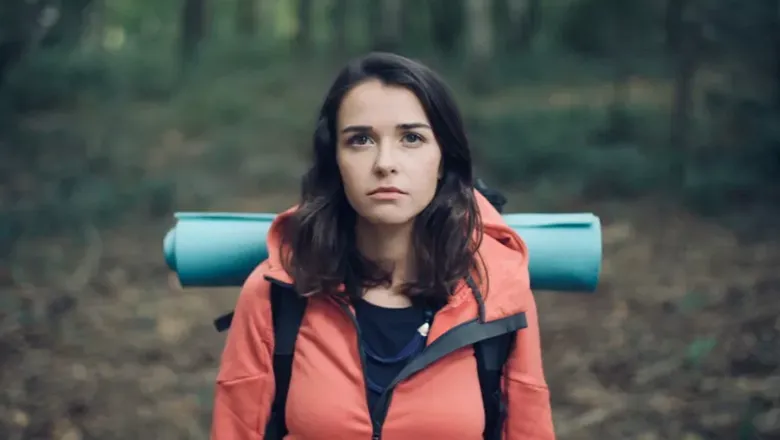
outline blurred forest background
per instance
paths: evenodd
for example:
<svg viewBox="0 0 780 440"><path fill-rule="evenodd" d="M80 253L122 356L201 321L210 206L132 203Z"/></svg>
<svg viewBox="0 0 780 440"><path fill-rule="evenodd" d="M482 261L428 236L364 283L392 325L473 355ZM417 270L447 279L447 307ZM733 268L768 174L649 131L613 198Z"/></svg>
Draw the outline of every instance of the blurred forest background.
<svg viewBox="0 0 780 440"><path fill-rule="evenodd" d="M780 196L780 0L3 0L0 4L0 430L1 439L207 439L213 385L224 336L214 333L210 320L234 305L236 290L182 290L164 265L160 244L176 210L277 211L295 203L300 173L305 169L315 114L329 82L347 59L371 50L390 50L422 60L439 71L452 86L465 113L480 176L509 195L509 211L591 211L603 218L605 254L601 286L594 296L537 292L549 385L560 439L717 440L780 439L780 238L777 227Z"/></svg>

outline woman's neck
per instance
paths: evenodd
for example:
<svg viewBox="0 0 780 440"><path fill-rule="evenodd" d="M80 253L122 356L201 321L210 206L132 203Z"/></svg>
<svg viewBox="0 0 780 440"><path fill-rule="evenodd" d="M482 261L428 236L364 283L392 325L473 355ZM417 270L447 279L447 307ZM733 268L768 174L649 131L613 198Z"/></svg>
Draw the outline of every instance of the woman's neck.
<svg viewBox="0 0 780 440"><path fill-rule="evenodd" d="M358 219L356 227L356 244L359 252L366 258L386 269L392 271L392 287L403 284L413 277L412 268L412 245L411 247L413 225L375 225Z"/></svg>

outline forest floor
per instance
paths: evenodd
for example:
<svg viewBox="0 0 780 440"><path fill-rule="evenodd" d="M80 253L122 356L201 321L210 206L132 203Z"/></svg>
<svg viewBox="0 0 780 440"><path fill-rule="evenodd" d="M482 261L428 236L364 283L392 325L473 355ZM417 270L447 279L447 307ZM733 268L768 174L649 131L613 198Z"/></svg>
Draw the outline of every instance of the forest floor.
<svg viewBox="0 0 780 440"><path fill-rule="evenodd" d="M556 427L560 439L780 439L780 299L780 238L739 235L712 220L705 220L655 201L629 203L578 203L571 210L596 212L603 220L604 258L601 284L596 294L537 293L547 378L551 388ZM159 222L88 232L86 241L63 237L21 243L12 267L0 277L5 307L0 308L0 382L4 391L0 407L0 437L7 440L46 439L66 440L155 438L160 440L207 439L214 380L224 336L214 331L210 320L233 306L238 289L181 289L161 257L161 239L170 223ZM292 196L277 193L265 197L224 202L235 210L276 211L292 204Z"/></svg>

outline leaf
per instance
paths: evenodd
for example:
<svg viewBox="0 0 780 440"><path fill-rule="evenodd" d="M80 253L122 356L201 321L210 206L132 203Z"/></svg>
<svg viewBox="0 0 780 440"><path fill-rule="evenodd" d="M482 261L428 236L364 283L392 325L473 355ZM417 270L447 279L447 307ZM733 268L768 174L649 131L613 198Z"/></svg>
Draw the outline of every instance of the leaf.
<svg viewBox="0 0 780 440"><path fill-rule="evenodd" d="M705 357L717 346L717 339L713 338L702 338L694 341L688 346L686 355L687 361L696 366L700 366L703 359Z"/></svg>
<svg viewBox="0 0 780 440"><path fill-rule="evenodd" d="M703 293L694 291L688 293L680 300L678 305L678 309L681 313L686 314L700 310L707 306L707 297Z"/></svg>

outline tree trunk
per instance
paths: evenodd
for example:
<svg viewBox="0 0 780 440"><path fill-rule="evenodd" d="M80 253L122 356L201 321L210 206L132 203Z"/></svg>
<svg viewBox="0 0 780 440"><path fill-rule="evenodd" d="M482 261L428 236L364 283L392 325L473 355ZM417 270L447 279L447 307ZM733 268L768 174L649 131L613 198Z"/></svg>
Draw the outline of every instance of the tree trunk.
<svg viewBox="0 0 780 440"><path fill-rule="evenodd" d="M504 47L510 52L523 52L529 50L532 42L537 33L541 19L541 0L505 0L505 6L506 14L503 19L506 23Z"/></svg>
<svg viewBox="0 0 780 440"><path fill-rule="evenodd" d="M492 3L488 0L466 0L466 22L468 39L466 52L468 59L469 83L476 91L481 91L487 88L489 84L489 69L493 54L493 33L490 7Z"/></svg>
<svg viewBox="0 0 780 440"><path fill-rule="evenodd" d="M698 66L698 55L700 33L697 26L690 24L683 24L679 49L676 58L674 90L670 126L670 146L676 151L687 151L690 146L689 136L691 128L691 114L693 110L693 99L694 81Z"/></svg>
<svg viewBox="0 0 780 440"><path fill-rule="evenodd" d="M774 86L774 105L775 109L780 110L780 0L776 0L773 22L773 53L772 53L774 64L773 80Z"/></svg>
<svg viewBox="0 0 780 440"><path fill-rule="evenodd" d="M15 64L20 61L28 49L36 42L36 38L41 32L40 17L43 5L36 3L17 1L2 7L4 13L0 15L0 89L2 88L7 75Z"/></svg>
<svg viewBox="0 0 780 440"><path fill-rule="evenodd" d="M335 0L331 10L331 22L333 25L333 29L335 52L343 54L348 52L348 45L349 41L348 36L349 34L347 25L348 21L349 6L347 0Z"/></svg>
<svg viewBox="0 0 780 440"><path fill-rule="evenodd" d="M298 7L298 25L295 43L296 49L300 52L308 52L311 48L311 26L312 0L299 0Z"/></svg>
<svg viewBox="0 0 780 440"><path fill-rule="evenodd" d="M87 28L87 37L85 39L88 46L96 50L101 50L103 47L103 41L105 33L105 12L106 8L105 4L105 0L101 0L94 3L89 14L89 20Z"/></svg>
<svg viewBox="0 0 780 440"><path fill-rule="evenodd" d="M236 0L235 21L236 30L239 35L246 37L251 37L256 35L257 31L257 22L259 13L257 0Z"/></svg>
<svg viewBox="0 0 780 440"><path fill-rule="evenodd" d="M428 0L430 9L432 40L435 49L442 53L449 55L456 53L460 42L459 39L466 24L464 2L470 0Z"/></svg>
<svg viewBox="0 0 780 440"><path fill-rule="evenodd" d="M401 44L402 4L401 0L373 0L380 2L380 15L381 19L374 39L374 48L377 50L390 51L397 51Z"/></svg>
<svg viewBox="0 0 780 440"><path fill-rule="evenodd" d="M28 42L21 36L14 36L14 39L8 39L4 41L0 41L0 90L2 90L5 83L5 80L12 67L22 58Z"/></svg>
<svg viewBox="0 0 780 440"><path fill-rule="evenodd" d="M421 5L419 0L401 0L401 22L400 27L402 30L402 43L405 47L411 43L415 45L415 49L426 49L430 52L431 46L425 47L431 39L431 26L429 18L425 12L421 10Z"/></svg>
<svg viewBox="0 0 780 440"><path fill-rule="evenodd" d="M602 140L607 144L617 144L629 140L633 133L632 121L629 116L628 112L628 108L630 100L630 72L624 60L617 60L616 65L614 69L612 83L612 99L608 109L607 118L607 126Z"/></svg>
<svg viewBox="0 0 780 440"><path fill-rule="evenodd" d="M683 23L684 13L689 0L667 0L665 15L665 41L667 50L671 53L677 52L680 48L683 29Z"/></svg>
<svg viewBox="0 0 780 440"><path fill-rule="evenodd" d="M93 5L93 0L73 0L69 2L64 2L60 4L58 9L59 17L48 32L41 43L48 46L74 46L79 44L87 26L90 10Z"/></svg>
<svg viewBox="0 0 780 440"><path fill-rule="evenodd" d="M184 0L181 12L181 59L184 65L187 66L197 62L198 53L201 45L205 37L206 29L206 0Z"/></svg>

